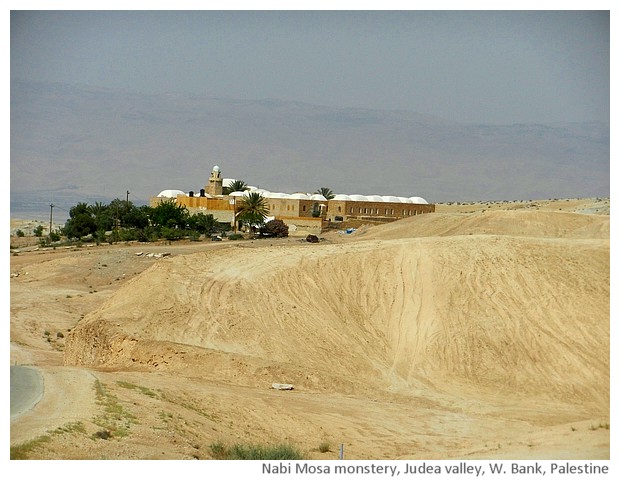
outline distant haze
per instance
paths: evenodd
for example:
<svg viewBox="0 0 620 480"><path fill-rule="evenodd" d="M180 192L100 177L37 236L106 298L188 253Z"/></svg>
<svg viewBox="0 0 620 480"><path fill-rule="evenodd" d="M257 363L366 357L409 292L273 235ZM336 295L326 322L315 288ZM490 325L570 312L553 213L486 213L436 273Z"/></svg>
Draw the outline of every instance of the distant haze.
<svg viewBox="0 0 620 480"><path fill-rule="evenodd" d="M600 122L551 124L518 124L503 126L458 123L412 112L324 107L297 102L235 100L184 94L147 94L53 84L13 83L11 107L11 187L12 217L28 206L47 212L50 201L65 209L80 201L105 201L125 197L128 189L132 201L141 205L164 189L198 190L204 186L214 165L220 165L224 177L240 179L267 190L286 192L311 192L325 185L337 193L421 196L431 202L599 196L609 196L609 125Z"/></svg>
<svg viewBox="0 0 620 480"><path fill-rule="evenodd" d="M384 194L425 197L428 202L597 196L609 196L609 11L560 11L250 12L12 11L11 22L11 214L47 212L52 201L61 213L79 201L106 201L129 194L134 203L143 203L163 189L197 190L206 183L213 164L220 165L225 176L277 192L312 191L325 185L337 193Z"/></svg>

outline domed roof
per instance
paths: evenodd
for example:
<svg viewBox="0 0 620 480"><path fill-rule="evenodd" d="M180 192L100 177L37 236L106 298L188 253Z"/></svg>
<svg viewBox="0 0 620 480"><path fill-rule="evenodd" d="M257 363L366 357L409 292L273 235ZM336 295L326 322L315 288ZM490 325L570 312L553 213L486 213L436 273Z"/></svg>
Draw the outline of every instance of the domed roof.
<svg viewBox="0 0 620 480"><path fill-rule="evenodd" d="M323 195L319 194L312 194L310 197L311 200L323 201L327 201L327 200Z"/></svg>
<svg viewBox="0 0 620 480"><path fill-rule="evenodd" d="M267 193L263 195L267 198L288 198L288 194L277 192L267 192Z"/></svg>
<svg viewBox="0 0 620 480"><path fill-rule="evenodd" d="M271 192L267 190L259 188L255 188L251 189L252 194L253 193L257 193L264 197L267 197Z"/></svg>
<svg viewBox="0 0 620 480"><path fill-rule="evenodd" d="M217 165L215 165L212 170L212 171L216 172L220 172L221 170L219 166Z"/></svg>
<svg viewBox="0 0 620 480"><path fill-rule="evenodd" d="M384 202L393 203L400 203L400 200L395 196L382 196L382 198Z"/></svg>
<svg viewBox="0 0 620 480"><path fill-rule="evenodd" d="M302 193L294 193L289 196L289 198L298 199L304 199L306 200L311 198L306 194Z"/></svg>
<svg viewBox="0 0 620 480"><path fill-rule="evenodd" d="M185 195L185 192L178 190L171 189L167 189L160 192L157 196L158 197L172 198L176 198L178 194L179 195Z"/></svg>
<svg viewBox="0 0 620 480"><path fill-rule="evenodd" d="M348 195L344 194L336 194L332 200L348 201L352 200L351 199Z"/></svg>
<svg viewBox="0 0 620 480"><path fill-rule="evenodd" d="M412 203L410 199L405 197L397 197L400 202L403 203Z"/></svg>
<svg viewBox="0 0 620 480"><path fill-rule="evenodd" d="M415 204L428 204L428 202L424 199L420 197L410 197L411 202Z"/></svg>
<svg viewBox="0 0 620 480"><path fill-rule="evenodd" d="M367 197L363 195L354 194L349 196L351 200L356 201L364 201L364 202L368 201L368 199Z"/></svg>
<svg viewBox="0 0 620 480"><path fill-rule="evenodd" d="M368 201L375 202L382 202L383 200L381 196L377 195L371 195L367 196Z"/></svg>

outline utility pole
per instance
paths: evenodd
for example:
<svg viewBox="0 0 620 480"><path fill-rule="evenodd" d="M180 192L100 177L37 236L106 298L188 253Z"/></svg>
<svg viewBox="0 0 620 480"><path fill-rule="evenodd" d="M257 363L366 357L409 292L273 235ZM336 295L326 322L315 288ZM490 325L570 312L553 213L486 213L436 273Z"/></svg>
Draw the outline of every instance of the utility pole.
<svg viewBox="0 0 620 480"><path fill-rule="evenodd" d="M129 202L128 198L130 193L128 189L126 192L126 209L128 212L129 208Z"/></svg>
<svg viewBox="0 0 620 480"><path fill-rule="evenodd" d="M51 242L51 237L53 221L53 211L54 205L52 202L50 205L50 213L49 232L49 238Z"/></svg>

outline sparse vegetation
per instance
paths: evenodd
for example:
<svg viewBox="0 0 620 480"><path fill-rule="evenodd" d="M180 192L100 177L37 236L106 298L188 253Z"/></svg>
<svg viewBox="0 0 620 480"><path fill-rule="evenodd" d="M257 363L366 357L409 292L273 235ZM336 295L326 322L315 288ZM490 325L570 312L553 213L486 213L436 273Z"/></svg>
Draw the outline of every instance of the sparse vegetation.
<svg viewBox="0 0 620 480"><path fill-rule="evenodd" d="M104 414L98 416L93 419L94 423L110 433L110 436L119 437L123 437L129 435L129 429L132 424L136 423L136 417L123 407L119 402L117 397L107 391L104 385L100 382L96 380L95 385L96 400L98 404L104 407Z"/></svg>
<svg viewBox="0 0 620 480"><path fill-rule="evenodd" d="M85 433L86 431L84 426L82 422L78 421L69 423L57 428L50 433L56 434L73 433L77 432L78 433Z"/></svg>
<svg viewBox="0 0 620 480"><path fill-rule="evenodd" d="M85 428L82 422L72 422L47 432L48 433L23 443L15 445L10 447L10 460L25 460L30 458L32 452L38 449L52 440L53 436L58 435L77 433L84 434L85 432Z"/></svg>
<svg viewBox="0 0 620 480"><path fill-rule="evenodd" d="M117 381L116 384L123 388L137 390L141 393L149 397L158 398L157 393L146 387L140 386L129 382L121 381Z"/></svg>
<svg viewBox="0 0 620 480"><path fill-rule="evenodd" d="M36 438L32 440L10 447L10 460L25 460L29 458L31 453L32 452L51 440L51 437L48 435L44 435Z"/></svg>
<svg viewBox="0 0 620 480"><path fill-rule="evenodd" d="M323 441L325 442L321 442L318 447L318 451L322 453L326 453L331 451L331 448L329 442Z"/></svg>
<svg viewBox="0 0 620 480"><path fill-rule="evenodd" d="M210 446L212 457L217 460L303 460L304 457L299 450L289 445L275 445L271 446L259 445L250 445L236 444L230 447L219 442Z"/></svg>

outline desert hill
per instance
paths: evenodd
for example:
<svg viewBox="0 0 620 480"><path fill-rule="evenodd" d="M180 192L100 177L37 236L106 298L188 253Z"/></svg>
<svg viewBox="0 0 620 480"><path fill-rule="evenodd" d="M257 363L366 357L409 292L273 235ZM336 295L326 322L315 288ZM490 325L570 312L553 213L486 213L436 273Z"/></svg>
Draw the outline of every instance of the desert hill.
<svg viewBox="0 0 620 480"><path fill-rule="evenodd" d="M277 365L286 372L284 379L301 387L339 391L331 383L337 371L341 382L397 391L429 382L447 389L452 381L524 395L528 392L558 397L605 400L609 363L601 353L600 339L608 338L609 288L599 288L609 277L609 243L604 240L554 241L479 235L444 239L430 238L326 246L314 249L302 246L279 248L232 249L215 254L198 253L161 262L121 288L109 301L79 324L67 342L66 362L101 367L129 368L139 365L183 371L189 367L199 369L200 354L183 353L185 345L240 357L248 364L236 381L267 385L279 379L264 366ZM174 345L173 353L154 366L153 344Z"/></svg>
<svg viewBox="0 0 620 480"><path fill-rule="evenodd" d="M30 268L31 277L52 280L51 270L66 284L77 271L90 286L106 282L97 300L67 335L61 368L92 372L140 416L139 439L120 439L118 444L97 444L98 452L120 452L121 458L187 458L188 445L201 445L200 458L210 458L203 445L216 441L292 442L311 453L322 437L334 445L344 440L351 458L609 458L609 431L595 426L609 423L610 325L609 216L544 209L507 209L490 211L478 206L472 214L438 209L438 213L418 216L385 225L363 227L349 235L329 231L318 245L294 239L200 245L172 248L173 254L153 262L135 254L141 246L82 252L79 257L66 253ZM152 439L152 431L167 411L174 411L187 420L177 444L161 438ZM118 379L152 390L152 398L119 387ZM270 390L273 382L294 384L292 393ZM91 458L74 445L68 451ZM156 449L157 441L167 445L168 453ZM315 450L311 458L332 458ZM136 272L118 282L121 272ZM65 289L61 294L75 295L75 290Z"/></svg>

